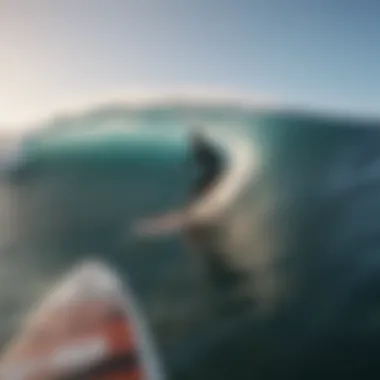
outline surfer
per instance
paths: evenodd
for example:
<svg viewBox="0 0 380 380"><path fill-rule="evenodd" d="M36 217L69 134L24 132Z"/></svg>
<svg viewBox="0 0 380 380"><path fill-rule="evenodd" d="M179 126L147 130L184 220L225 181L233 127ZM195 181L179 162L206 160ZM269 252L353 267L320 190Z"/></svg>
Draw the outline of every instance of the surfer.
<svg viewBox="0 0 380 380"><path fill-rule="evenodd" d="M141 236L161 236L170 233L177 232L180 230L186 230L186 232L193 229L192 223L198 224L199 220L193 221L189 213L192 207L194 201L198 200L204 194L212 187L221 175L224 170L224 161L221 154L218 152L217 148L212 146L205 138L201 131L195 129L190 136L190 158L192 163L196 162L196 178L189 191L187 204L179 210L175 210L156 217L149 218L141 221L134 226L134 232Z"/></svg>
<svg viewBox="0 0 380 380"><path fill-rule="evenodd" d="M161 236L175 232L182 231L186 240L188 245L193 248L195 252L200 252L196 256L199 260L198 266L210 283L226 290L235 285L240 278L224 261L218 250L214 245L215 240L218 241L217 235L220 234L220 227L218 223L214 223L214 218L201 218L195 217L191 214L194 204L210 191L216 184L225 172L225 160L221 152L204 135L200 129L194 129L190 135L190 161L195 162L196 174L196 178L189 191L187 204L181 209L166 213L157 217L144 220L138 224L135 230L139 235L146 236Z"/></svg>
<svg viewBox="0 0 380 380"><path fill-rule="evenodd" d="M188 243L195 248L200 247L202 252L201 266L206 272L206 277L215 285L226 290L235 284L238 280L238 276L230 269L214 246L208 242L213 241L212 236L219 233L219 227L213 223L206 223L195 220L193 224L191 220L186 227L185 233ZM195 182L190 191L189 203L188 207L191 208L193 202L200 198L210 190L214 186L225 171L225 160L218 148L209 143L200 130L194 130L191 136L191 143L192 159L195 159L198 177Z"/></svg>
<svg viewBox="0 0 380 380"><path fill-rule="evenodd" d="M204 193L209 187L213 185L223 171L223 160L217 149L213 148L204 138L202 134L199 130L195 130L191 136L191 142L192 158L194 158L197 164L197 168L200 172L197 180L191 190L191 200L198 197Z"/></svg>

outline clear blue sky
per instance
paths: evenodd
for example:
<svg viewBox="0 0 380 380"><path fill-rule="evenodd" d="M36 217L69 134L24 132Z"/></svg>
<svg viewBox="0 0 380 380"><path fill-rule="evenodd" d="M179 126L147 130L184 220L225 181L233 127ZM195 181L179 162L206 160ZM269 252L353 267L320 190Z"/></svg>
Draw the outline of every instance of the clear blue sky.
<svg viewBox="0 0 380 380"><path fill-rule="evenodd" d="M101 99L116 93L192 87L197 88L220 89L271 97L281 102L323 109L337 109L380 114L380 0L361 0L0 0L0 122L8 123L29 120L78 103Z"/></svg>

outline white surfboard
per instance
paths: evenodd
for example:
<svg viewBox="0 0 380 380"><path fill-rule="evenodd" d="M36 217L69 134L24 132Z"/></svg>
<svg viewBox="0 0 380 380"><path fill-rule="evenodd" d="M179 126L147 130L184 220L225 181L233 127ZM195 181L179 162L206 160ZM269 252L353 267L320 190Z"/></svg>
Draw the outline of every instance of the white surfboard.
<svg viewBox="0 0 380 380"><path fill-rule="evenodd" d="M20 330L18 335L8 346L0 361L0 380L38 380L79 379L83 377L90 380L130 380L162 380L163 376L152 342L142 316L130 291L109 268L98 262L88 262L77 268L62 280L30 315Z"/></svg>

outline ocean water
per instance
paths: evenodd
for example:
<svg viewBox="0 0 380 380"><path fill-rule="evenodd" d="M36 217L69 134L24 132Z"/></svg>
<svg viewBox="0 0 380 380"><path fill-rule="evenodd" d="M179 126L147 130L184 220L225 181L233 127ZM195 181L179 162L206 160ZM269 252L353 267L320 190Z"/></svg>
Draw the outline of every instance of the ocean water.
<svg viewBox="0 0 380 380"><path fill-rule="evenodd" d="M235 311L233 307L221 310L215 309L202 298L204 290L189 249L178 235L158 240L142 240L130 233L129 226L139 218L176 208L185 203L194 170L189 160L186 133L187 127L195 125L209 125L243 131L252 144L259 149L261 164L268 182L280 192L290 212L299 213L307 188L317 189L326 170L326 162L338 151L349 151L358 130L372 130L376 123L348 119L340 120L313 115L269 112L252 112L236 109L164 107L140 111L119 108L102 110L86 114L51 121L25 139L22 152L24 157L21 165L1 180L0 197L1 221L0 256L0 332L3 343L13 334L25 312L51 285L59 275L86 258L99 258L115 268L121 276L128 280L140 300L158 344L162 358L168 367L175 366L182 356L191 355L208 326L228 321ZM342 179L336 178L338 185L347 179L342 169ZM179 346L182 351L177 355L171 355Z"/></svg>
<svg viewBox="0 0 380 380"><path fill-rule="evenodd" d="M150 241L139 238L130 231L132 224L142 218L180 207L186 202L193 169L188 156L187 125L169 117L166 124L162 116L149 112L145 115L120 114L114 111L105 116L97 113L48 123L25 137L22 143L20 163L1 180L0 205L3 217L0 240L1 264L0 314L3 318L0 331L3 343L12 335L27 311L49 288L60 275L83 260L94 258L102 260L115 269L134 289L150 322L160 347L166 347L189 333L188 324L198 324L202 318L194 292L198 288L189 268L185 247L179 236Z"/></svg>

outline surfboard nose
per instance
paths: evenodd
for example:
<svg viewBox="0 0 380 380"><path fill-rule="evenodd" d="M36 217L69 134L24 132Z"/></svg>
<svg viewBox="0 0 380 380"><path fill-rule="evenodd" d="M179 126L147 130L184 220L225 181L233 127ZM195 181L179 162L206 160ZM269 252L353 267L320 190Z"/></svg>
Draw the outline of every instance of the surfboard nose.
<svg viewBox="0 0 380 380"><path fill-rule="evenodd" d="M72 303L76 303L84 301L98 300L96 301L107 300L108 302L123 303L125 297L124 292L124 286L116 274L111 269L101 262L93 260L84 262L65 275L58 284L51 292L41 305L43 309L48 309L65 307Z"/></svg>
<svg viewBox="0 0 380 380"><path fill-rule="evenodd" d="M100 262L90 261L83 263L63 277L27 319L25 325L6 351L0 363L0 379L9 378L10 374L19 376L21 368L24 374L16 379L24 380L66 378L74 375L96 380L101 379L124 379L128 380L157 379L160 375L155 354L138 310L129 287L122 283L112 270Z"/></svg>

